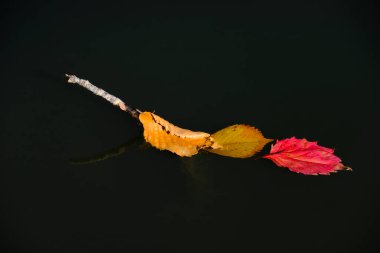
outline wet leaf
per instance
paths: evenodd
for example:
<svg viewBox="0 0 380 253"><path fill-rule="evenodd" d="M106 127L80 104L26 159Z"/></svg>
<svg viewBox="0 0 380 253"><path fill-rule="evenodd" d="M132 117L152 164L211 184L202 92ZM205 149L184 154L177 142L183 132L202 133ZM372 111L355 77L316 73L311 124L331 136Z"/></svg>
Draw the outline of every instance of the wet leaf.
<svg viewBox="0 0 380 253"><path fill-rule="evenodd" d="M170 123L157 115L150 112L142 112L139 116L139 121L143 124L144 130L144 136L145 140L155 147L161 150L168 150L180 156L192 156L198 153L199 149L211 148L215 147L213 139L210 134L203 132L196 132L178 127Z"/></svg>
<svg viewBox="0 0 380 253"><path fill-rule="evenodd" d="M238 158L247 158L252 156L261 150L268 142L273 141L270 139L266 139L259 130L251 126L247 125L232 125L221 130L211 135L214 140L216 144L220 146L213 149L207 150L210 152L225 156L233 157Z"/></svg>
<svg viewBox="0 0 380 253"><path fill-rule="evenodd" d="M325 175L329 175L330 173L345 169L350 170L350 168L343 165L340 158L334 155L334 150L329 148L324 147L317 145L317 142L310 142L305 139L298 139L294 137L282 140L277 140L276 144L272 146L270 153L262 157L272 160L277 166L289 168L291 171L308 175L316 175L320 174Z"/></svg>

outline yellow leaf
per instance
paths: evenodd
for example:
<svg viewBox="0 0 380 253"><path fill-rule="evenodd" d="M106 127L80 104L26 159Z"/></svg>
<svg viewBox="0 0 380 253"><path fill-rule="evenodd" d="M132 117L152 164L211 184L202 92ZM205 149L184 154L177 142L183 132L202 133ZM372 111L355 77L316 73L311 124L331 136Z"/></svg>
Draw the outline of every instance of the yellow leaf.
<svg viewBox="0 0 380 253"><path fill-rule="evenodd" d="M139 121L143 124L144 130L144 136L145 140L155 147L161 150L168 150L180 156L191 156L197 154L200 149L212 148L216 147L213 139L210 134L203 132L195 132L185 129L180 128L170 123L157 115L150 112L142 112L139 116Z"/></svg>
<svg viewBox="0 0 380 253"><path fill-rule="evenodd" d="M220 155L238 158L247 158L252 156L256 153L260 151L267 143L273 141L270 139L266 139L259 130L251 126L247 125L232 125L217 132L211 135L215 142L214 146L218 145L219 148L212 149L208 149L209 152L215 153Z"/></svg>

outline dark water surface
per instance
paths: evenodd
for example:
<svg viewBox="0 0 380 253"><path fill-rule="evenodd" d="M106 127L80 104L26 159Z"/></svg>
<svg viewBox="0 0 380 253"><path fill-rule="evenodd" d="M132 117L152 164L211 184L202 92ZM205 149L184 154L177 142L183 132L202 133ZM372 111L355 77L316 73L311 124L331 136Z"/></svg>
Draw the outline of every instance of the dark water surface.
<svg viewBox="0 0 380 253"><path fill-rule="evenodd" d="M249 4L153 4L139 5L69 1L36 3L12 1L2 6L0 30L1 83L0 106L1 110L0 211L1 252L334 252L379 252L379 167L378 163L379 119L379 28L377 24L379 12L375 2L315 1L266 1ZM152 111L178 125L189 129L213 132L235 123L244 123L256 126L269 138L280 139L293 136L319 141L321 145L334 148L345 164L353 168L354 172L342 172L329 176L302 176L277 167L269 160L233 159L205 153L191 158L180 158L169 152L159 151L143 144L141 127L125 113L83 89L66 83L65 73L75 74L92 82L141 110ZM100 161L87 161L94 156ZM269 152L269 144L263 152Z"/></svg>

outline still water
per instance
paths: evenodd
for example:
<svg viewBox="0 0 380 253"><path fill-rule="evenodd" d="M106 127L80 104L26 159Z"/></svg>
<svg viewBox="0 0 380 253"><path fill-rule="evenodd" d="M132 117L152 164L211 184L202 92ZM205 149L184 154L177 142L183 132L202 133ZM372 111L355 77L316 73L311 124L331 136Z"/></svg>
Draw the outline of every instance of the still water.
<svg viewBox="0 0 380 253"><path fill-rule="evenodd" d="M1 107L0 224L3 252L374 252L378 246L376 233L379 222L379 172L376 160L379 123L378 99L376 93L379 80L374 31L370 15L348 15L347 8L356 14L355 6L328 3L306 3L234 5L202 5L154 6L103 5L99 3L69 5L48 3L38 6L13 4L8 6L3 19L5 39L1 41ZM65 73L75 74L92 82L141 110L153 111L176 125L198 131L213 132L229 125L243 123L257 126L267 138L280 139L294 136L318 141L323 146L332 147L345 164L353 168L353 172L342 172L329 176L302 176L277 167L271 161L260 159L234 159L205 153L189 158L181 158L169 152L156 150L144 142L140 125L127 114L81 88L66 83ZM270 152L268 144L263 153Z"/></svg>

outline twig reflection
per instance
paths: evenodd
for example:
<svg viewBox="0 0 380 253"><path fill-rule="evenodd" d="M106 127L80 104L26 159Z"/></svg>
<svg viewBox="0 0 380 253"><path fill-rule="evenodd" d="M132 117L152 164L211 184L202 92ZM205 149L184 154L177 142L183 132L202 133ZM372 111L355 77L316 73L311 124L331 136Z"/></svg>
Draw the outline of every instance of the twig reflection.
<svg viewBox="0 0 380 253"><path fill-rule="evenodd" d="M145 148L148 144L146 143L141 135L138 136L133 138L125 143L118 146L97 154L86 157L72 159L68 162L72 165L81 165L94 163L102 161L118 156L122 154L132 147L137 145L141 148Z"/></svg>

